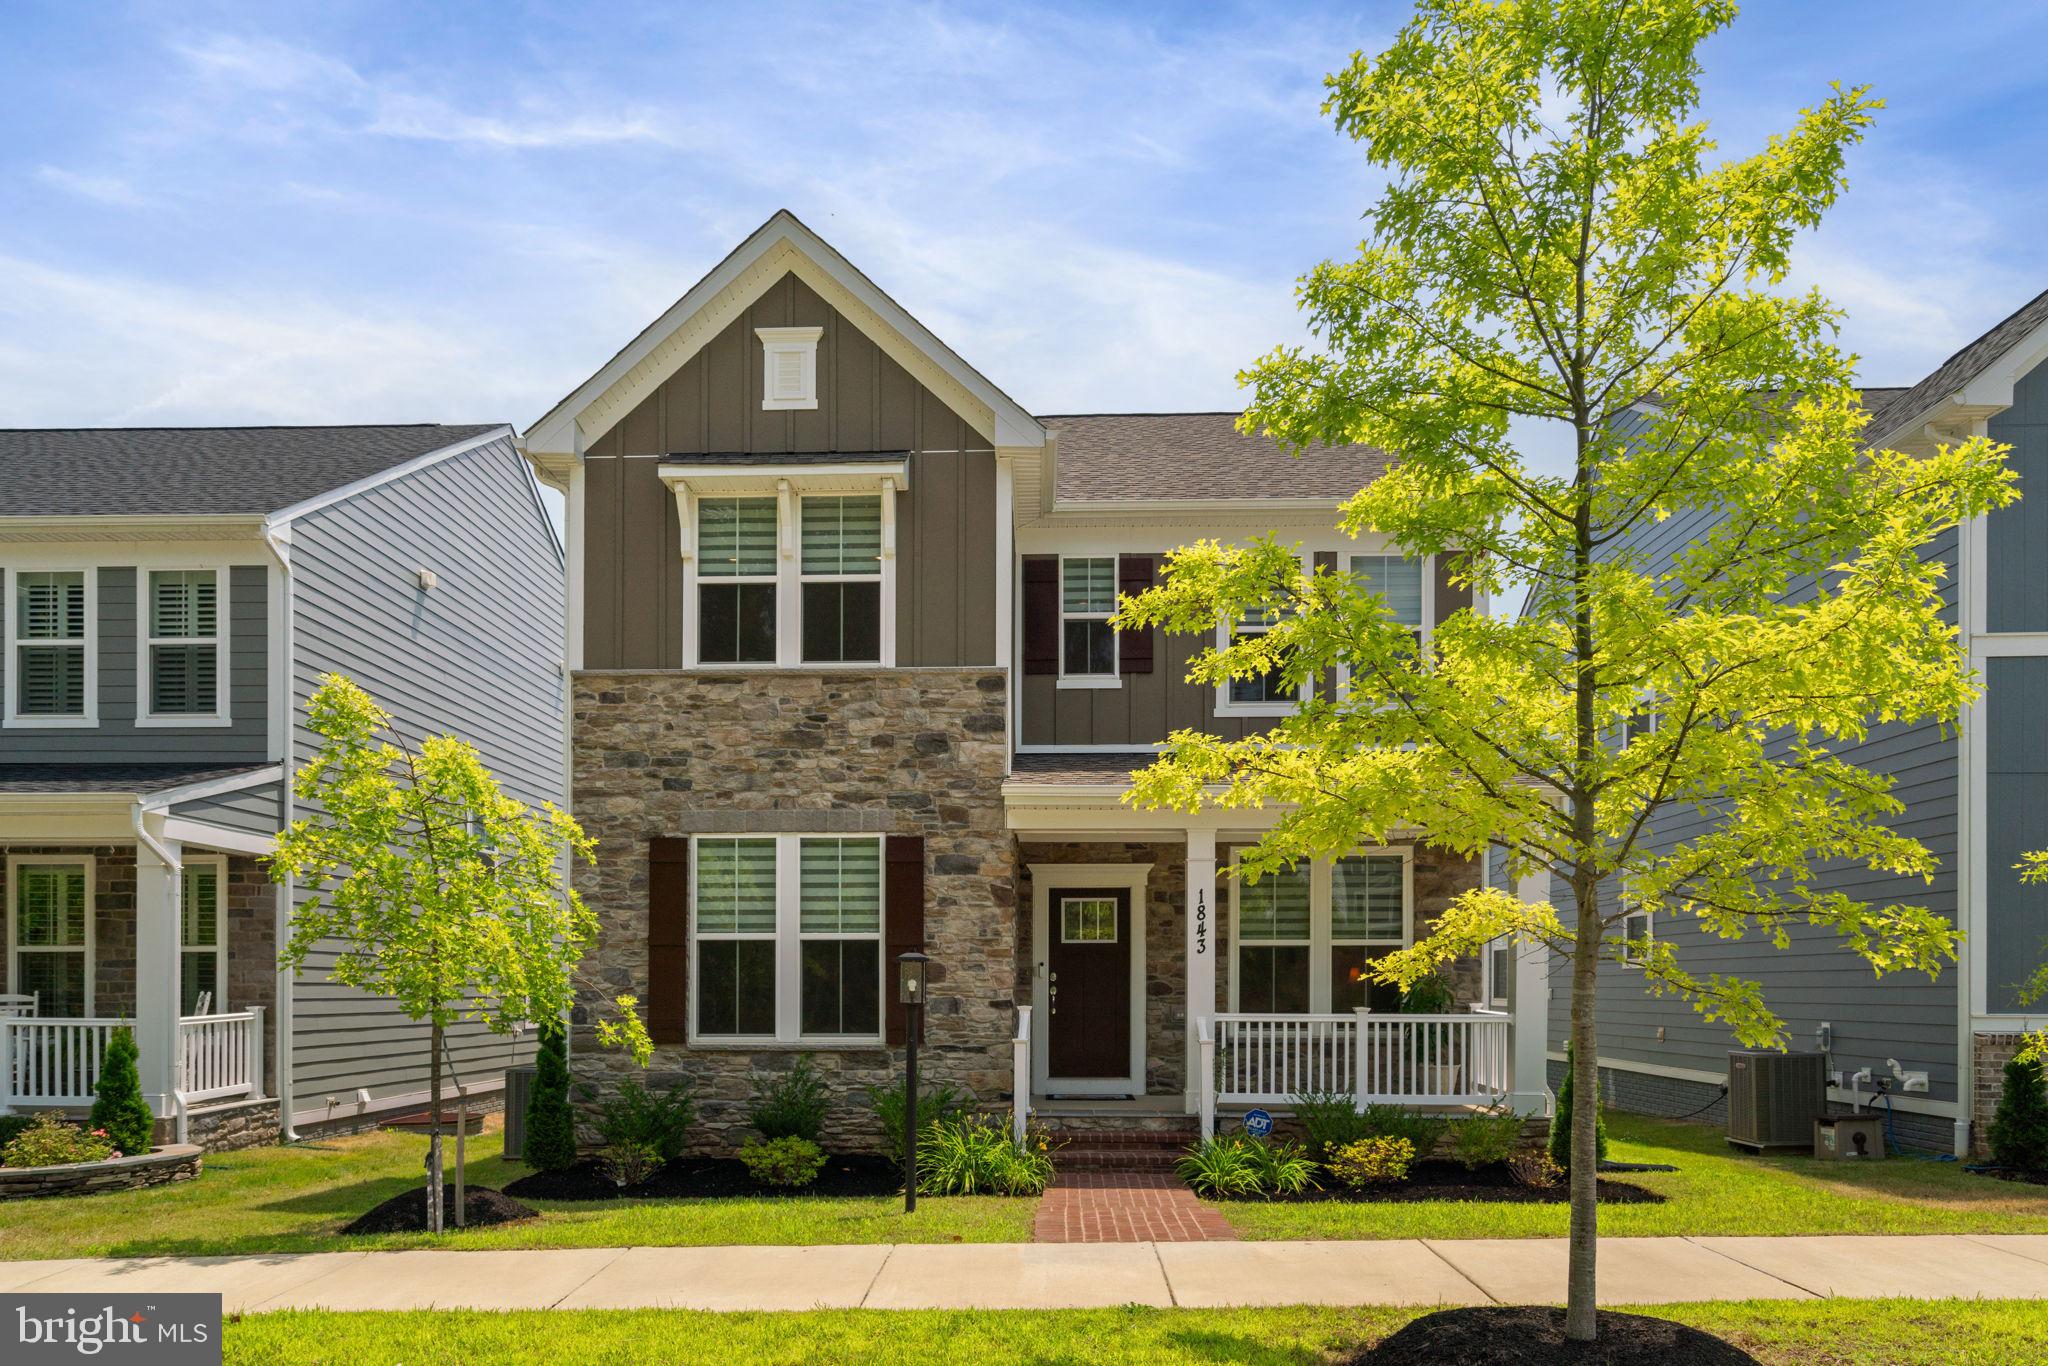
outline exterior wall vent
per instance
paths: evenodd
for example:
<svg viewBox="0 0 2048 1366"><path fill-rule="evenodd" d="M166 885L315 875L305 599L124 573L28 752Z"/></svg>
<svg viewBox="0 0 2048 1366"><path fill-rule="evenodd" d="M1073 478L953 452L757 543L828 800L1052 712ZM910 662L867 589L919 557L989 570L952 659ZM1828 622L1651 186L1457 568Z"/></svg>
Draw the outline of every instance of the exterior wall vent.
<svg viewBox="0 0 2048 1366"><path fill-rule="evenodd" d="M763 347L764 372L762 406L764 410L816 409L818 405L816 377L816 354L823 327L801 327L756 328Z"/></svg>

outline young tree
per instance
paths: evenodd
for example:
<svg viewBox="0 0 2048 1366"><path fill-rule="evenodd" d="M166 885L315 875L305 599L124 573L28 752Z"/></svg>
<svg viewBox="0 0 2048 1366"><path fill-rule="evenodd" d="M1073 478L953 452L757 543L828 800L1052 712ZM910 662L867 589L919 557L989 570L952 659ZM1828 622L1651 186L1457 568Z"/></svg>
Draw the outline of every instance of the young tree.
<svg viewBox="0 0 2048 1366"><path fill-rule="evenodd" d="M506 1034L519 1022L557 1022L571 1006L570 971L595 933L595 918L565 881L566 856L592 858L593 843L569 816L548 803L536 811L504 795L471 746L451 736L434 736L412 745L362 689L345 677L328 674L308 702L308 723L321 745L295 778L296 796L316 809L281 835L271 868L274 879L296 878L313 894L295 909L291 939L280 957L297 972L323 941L338 945L331 976L345 985L392 998L411 1019L429 1023L430 1126L428 1205L429 1230L441 1232L443 1176L441 1122L445 1030L466 1019Z"/></svg>
<svg viewBox="0 0 2048 1366"><path fill-rule="evenodd" d="M1620 954L1621 916L1634 907L1690 918L1716 937L1757 933L1783 947L1796 920L1831 929L1877 970L1938 970L1953 957L1953 927L1925 907L1868 905L1812 885L1809 863L1822 857L1922 879L1936 859L1886 823L1902 809L1887 781L1836 754L1879 721L1954 720L1972 690L1937 595L1943 566L1922 550L1937 533L2012 498L2000 451L1981 437L1921 458L1866 447L1852 360L1835 342L1840 315L1820 295L1779 293L1795 234L1816 223L1844 186L1843 158L1880 106L1863 89L1835 89L1756 155L1715 164L1699 105L1698 45L1734 18L1723 0L1536 0L1511 7L1425 0L1388 48L1333 75L1325 108L1387 178L1357 259L1319 264L1298 291L1318 346L1275 350L1242 377L1255 393L1243 424L1291 444L1364 442L1396 454L1393 468L1343 507L1346 533L1382 532L1407 554L1449 556L1456 581L1499 595L1512 579L1530 585L1529 609L1513 621L1461 611L1436 626L1426 652L1372 591L1343 574L1308 573L1292 546L1198 543L1170 556L1164 584L1124 604L1119 624L1203 633L1262 609L1274 628L1200 656L1189 677L1205 684L1273 672L1300 686L1344 665L1347 689L1314 696L1266 734L1241 740L1178 732L1127 799L1180 810L1287 803L1287 812L1241 863L1251 875L1418 827L1431 843L1474 858L1499 845L1514 876L1543 871L1570 891L1569 914L1492 889L1460 896L1423 942L1384 961L1383 977L1404 984L1507 934L1566 959L1573 1069L1568 1336L1595 1336L1596 962ZM1636 949L1649 991L1679 994L1753 1046L1786 1041L1756 982L1687 972L1664 939ZM1569 433L1569 468L1552 474L1523 454L1514 420ZM1712 519L1662 556L1641 549L1643 532L1698 510ZM1646 837L1663 812L1718 815L1674 844Z"/></svg>
<svg viewBox="0 0 2048 1366"><path fill-rule="evenodd" d="M106 1047L90 1113L89 1128L103 1130L119 1151L128 1156L146 1155L153 1147L155 1115L143 1097L138 1068L139 1052L131 1030L125 1025L115 1029Z"/></svg>

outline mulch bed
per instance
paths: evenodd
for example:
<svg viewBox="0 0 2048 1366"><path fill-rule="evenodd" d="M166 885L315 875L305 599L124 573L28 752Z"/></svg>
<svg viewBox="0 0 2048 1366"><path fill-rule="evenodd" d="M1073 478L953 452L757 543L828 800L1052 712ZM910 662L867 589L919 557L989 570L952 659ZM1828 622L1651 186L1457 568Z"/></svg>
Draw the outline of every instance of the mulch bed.
<svg viewBox="0 0 2048 1366"><path fill-rule="evenodd" d="M1569 1198L1568 1183L1561 1180L1552 1187L1530 1187L1516 1180L1505 1163L1469 1170L1455 1161L1432 1159L1413 1164L1406 1181L1349 1188L1322 1174L1323 1188L1296 1193L1244 1198L1294 1203L1337 1202L1368 1203L1392 1202L1469 1201L1532 1203L1566 1203ZM1634 1184L1600 1179L1597 1183L1599 1201L1608 1204L1663 1204L1665 1197Z"/></svg>
<svg viewBox="0 0 2048 1366"><path fill-rule="evenodd" d="M1646 1316L1600 1311L1596 1342L1589 1344L1569 1343L1563 1338L1564 1310L1555 1308L1503 1306L1443 1310L1420 1317L1351 1360L1359 1366L1609 1366L1757 1366L1757 1358L1730 1343L1692 1327Z"/></svg>
<svg viewBox="0 0 2048 1366"><path fill-rule="evenodd" d="M2037 1170L1976 1165L1965 1168L1973 1174L2010 1182L2038 1185L2048 1185L2048 1170Z"/></svg>
<svg viewBox="0 0 2048 1366"><path fill-rule="evenodd" d="M376 1206L340 1231L346 1235L422 1232L427 1229L427 1190L421 1184ZM537 1217L536 1211L497 1190L472 1186L466 1190L465 1227L486 1226ZM455 1186L450 1182L443 1187L444 1228L451 1230L455 1227Z"/></svg>
<svg viewBox="0 0 2048 1366"><path fill-rule="evenodd" d="M894 1195L902 1190L902 1167L886 1158L873 1155L829 1156L815 1183L795 1190L758 1183L741 1162L733 1158L684 1158L668 1163L643 1183L623 1188L614 1184L595 1159L585 1159L558 1171L537 1171L506 1184L505 1193L524 1199L587 1201L614 1199L675 1199L776 1196L815 1196L834 1197Z"/></svg>

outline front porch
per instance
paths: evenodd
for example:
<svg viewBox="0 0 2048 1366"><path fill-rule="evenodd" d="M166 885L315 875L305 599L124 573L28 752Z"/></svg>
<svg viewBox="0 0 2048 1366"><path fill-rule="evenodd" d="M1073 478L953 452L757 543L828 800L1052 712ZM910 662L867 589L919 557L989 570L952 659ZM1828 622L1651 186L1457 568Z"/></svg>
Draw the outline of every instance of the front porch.
<svg viewBox="0 0 2048 1366"><path fill-rule="evenodd" d="M1231 870L1237 853L1270 827L1274 813L1247 810L1190 816L1131 810L1120 803L1124 772L1146 756L1024 756L1004 789L1006 819L1018 843L1019 887L1015 1122L1021 1127L1033 1115L1099 1127L1176 1115L1206 1136L1233 1113L1255 1107L1283 1113L1302 1095L1343 1096L1356 1104L1448 1109L1508 1107L1527 1115L1546 1113L1546 982L1542 950L1509 943L1444 969L1450 1005L1438 1014L1401 1014L1399 992L1371 979L1373 961L1422 937L1452 899L1482 882L1478 863L1432 847L1422 831L1395 832L1386 844L1244 884Z"/></svg>

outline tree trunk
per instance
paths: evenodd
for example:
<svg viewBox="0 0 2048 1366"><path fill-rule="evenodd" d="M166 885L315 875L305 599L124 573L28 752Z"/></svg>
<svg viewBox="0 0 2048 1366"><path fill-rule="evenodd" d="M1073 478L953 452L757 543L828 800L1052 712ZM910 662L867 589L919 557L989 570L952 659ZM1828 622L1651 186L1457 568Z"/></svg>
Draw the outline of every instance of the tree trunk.
<svg viewBox="0 0 2048 1366"><path fill-rule="evenodd" d="M1569 1181L1568 1290L1565 1334L1568 1340L1592 1342L1597 1336L1596 1294L1597 1220L1597 1128L1600 1110L1595 1003L1601 923L1597 880L1574 879L1577 922L1572 962L1573 975L1570 1027L1572 1046L1572 1099Z"/></svg>
<svg viewBox="0 0 2048 1366"><path fill-rule="evenodd" d="M442 1201L444 1174L441 1126L442 1094L442 1060L443 1028L437 1021L430 1028L430 1099L429 1105L430 1143L428 1154L428 1187L427 1204L428 1230L435 1234L441 1233L444 1227Z"/></svg>

